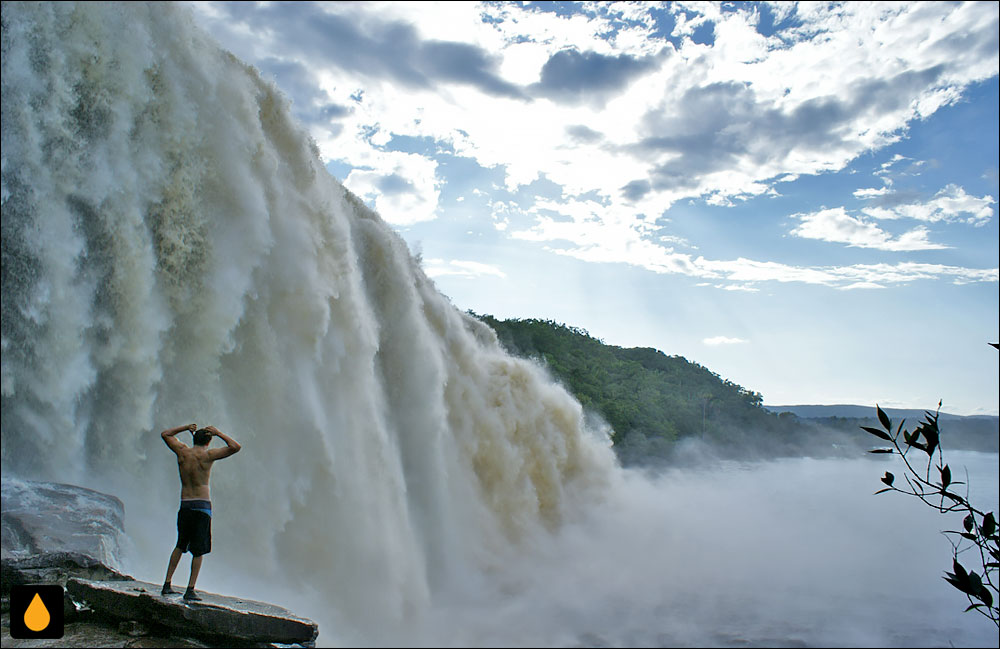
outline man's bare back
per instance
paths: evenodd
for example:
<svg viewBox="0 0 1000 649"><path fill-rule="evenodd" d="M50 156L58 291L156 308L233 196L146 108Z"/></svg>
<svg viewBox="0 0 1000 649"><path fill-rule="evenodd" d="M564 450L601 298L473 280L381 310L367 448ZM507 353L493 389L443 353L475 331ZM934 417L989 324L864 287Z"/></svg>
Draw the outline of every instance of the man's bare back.
<svg viewBox="0 0 1000 649"><path fill-rule="evenodd" d="M181 500L190 500L195 499L210 500L209 480L212 466L215 461L231 456L241 449L239 444L213 426L208 426L203 429L213 437L218 437L226 443L226 448L209 449L208 444L188 447L176 438L176 434L184 430L195 432L196 426L193 424L164 431L161 435L165 442L176 454L181 484Z"/></svg>
<svg viewBox="0 0 1000 649"><path fill-rule="evenodd" d="M181 500L197 499L210 500L210 493L209 484L211 467L214 461L208 458L209 449L195 446L182 449L177 452L177 457L181 486Z"/></svg>

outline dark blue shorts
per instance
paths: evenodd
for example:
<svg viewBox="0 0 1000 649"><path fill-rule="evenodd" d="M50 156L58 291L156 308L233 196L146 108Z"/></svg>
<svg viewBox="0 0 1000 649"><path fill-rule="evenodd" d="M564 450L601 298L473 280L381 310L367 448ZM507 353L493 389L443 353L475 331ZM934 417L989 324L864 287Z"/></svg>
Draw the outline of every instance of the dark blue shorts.
<svg viewBox="0 0 1000 649"><path fill-rule="evenodd" d="M181 502L177 518L177 525L178 535L176 547L183 552L189 551L196 557L211 552L211 502L206 500L189 500Z"/></svg>

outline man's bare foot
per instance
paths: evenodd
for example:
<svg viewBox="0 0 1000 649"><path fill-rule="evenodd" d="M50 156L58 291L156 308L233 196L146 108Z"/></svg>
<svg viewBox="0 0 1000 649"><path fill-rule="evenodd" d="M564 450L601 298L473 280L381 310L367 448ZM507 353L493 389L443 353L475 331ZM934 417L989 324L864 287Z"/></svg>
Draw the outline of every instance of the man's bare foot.
<svg viewBox="0 0 1000 649"><path fill-rule="evenodd" d="M202 598L197 595L193 589L189 588L184 592L183 599L186 601L202 601Z"/></svg>
<svg viewBox="0 0 1000 649"><path fill-rule="evenodd" d="M164 583L161 593L162 596L173 595L179 594L178 591L173 590L170 583Z"/></svg>

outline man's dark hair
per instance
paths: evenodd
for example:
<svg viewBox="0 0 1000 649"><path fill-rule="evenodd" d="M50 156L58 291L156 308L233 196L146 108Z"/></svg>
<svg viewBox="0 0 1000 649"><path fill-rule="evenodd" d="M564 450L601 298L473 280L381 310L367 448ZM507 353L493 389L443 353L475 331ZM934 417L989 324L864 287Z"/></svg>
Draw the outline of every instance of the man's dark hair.
<svg viewBox="0 0 1000 649"><path fill-rule="evenodd" d="M193 441L194 445L199 446L205 446L209 444L212 436L208 430L204 429L197 429L193 434Z"/></svg>

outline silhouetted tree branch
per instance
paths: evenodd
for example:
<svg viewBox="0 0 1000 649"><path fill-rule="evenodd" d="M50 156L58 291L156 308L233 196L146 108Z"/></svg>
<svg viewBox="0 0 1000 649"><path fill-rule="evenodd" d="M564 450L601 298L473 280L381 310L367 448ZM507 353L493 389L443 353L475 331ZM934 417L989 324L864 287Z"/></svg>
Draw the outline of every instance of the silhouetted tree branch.
<svg viewBox="0 0 1000 649"><path fill-rule="evenodd" d="M904 427L905 420L901 421L894 433L891 419L876 405L877 415L881 428L862 426L865 431L891 444L892 448L874 449L872 453L892 453L900 456L906 472L904 478L907 488L897 486L894 474L886 471L880 481L887 486L874 493L878 494L893 491L916 497L941 513L964 512L963 529L945 531L953 547L953 572L946 572L944 579L966 596L970 603L965 611L976 610L989 619L1000 628L1000 610L997 605L998 596L997 579L1000 557L997 522L993 512L982 512L969 501L968 482L953 481L951 469L944 461L938 424L941 402L936 412L927 411L925 419L911 432ZM959 555L972 551L972 566L980 571L968 570L959 560ZM959 485L966 485L965 495L958 494L953 488ZM919 470L925 456L926 468ZM914 452L918 459L911 462Z"/></svg>

